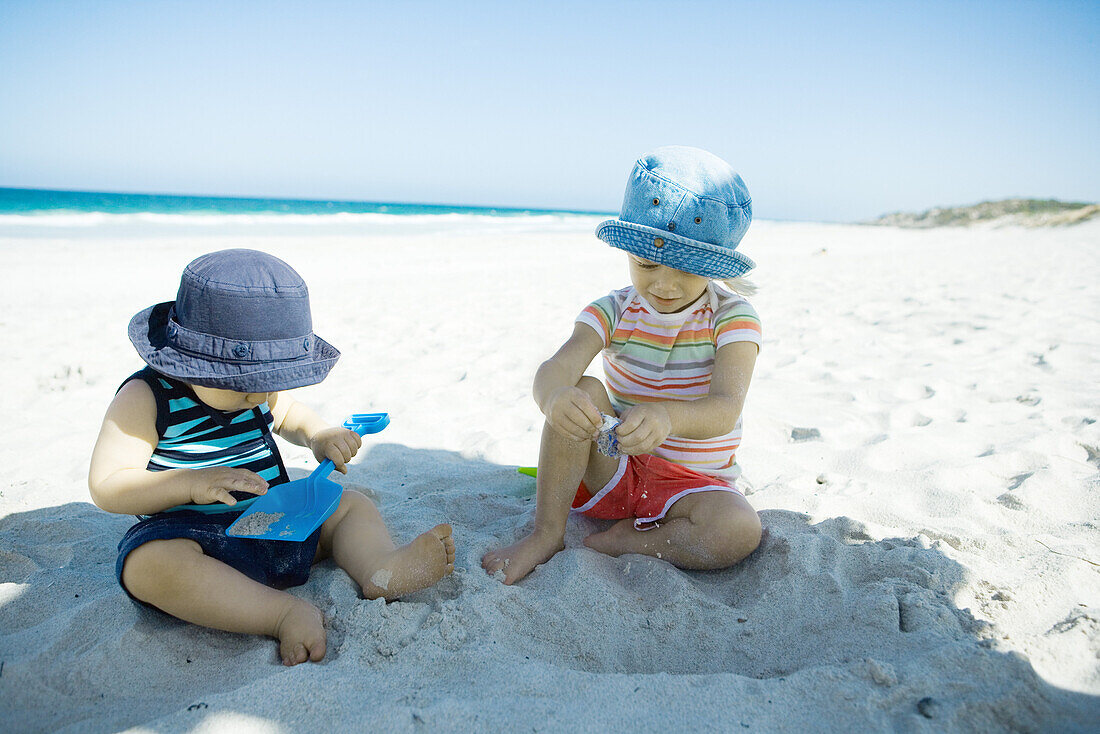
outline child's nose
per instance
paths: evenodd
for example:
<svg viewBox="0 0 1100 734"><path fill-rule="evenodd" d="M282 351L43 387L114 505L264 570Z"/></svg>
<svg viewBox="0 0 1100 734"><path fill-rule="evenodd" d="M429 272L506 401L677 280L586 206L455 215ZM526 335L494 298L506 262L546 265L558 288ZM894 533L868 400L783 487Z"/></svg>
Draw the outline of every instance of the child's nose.
<svg viewBox="0 0 1100 734"><path fill-rule="evenodd" d="M653 289L657 292L663 294L672 293L675 289L675 283L673 280L666 278L658 277L654 280Z"/></svg>

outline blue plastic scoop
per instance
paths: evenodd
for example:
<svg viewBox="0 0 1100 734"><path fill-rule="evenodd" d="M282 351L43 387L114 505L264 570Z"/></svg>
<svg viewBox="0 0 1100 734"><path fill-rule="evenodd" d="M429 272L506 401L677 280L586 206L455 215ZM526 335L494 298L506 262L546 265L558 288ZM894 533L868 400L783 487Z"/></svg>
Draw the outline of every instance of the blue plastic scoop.
<svg viewBox="0 0 1100 734"><path fill-rule="evenodd" d="M256 498L242 515L226 529L226 534L233 537L301 542L307 539L338 507L343 490L341 485L327 478L334 469L333 461L326 459L307 477L271 487L265 495ZM388 413L352 414L343 425L361 435L382 431L390 423Z"/></svg>

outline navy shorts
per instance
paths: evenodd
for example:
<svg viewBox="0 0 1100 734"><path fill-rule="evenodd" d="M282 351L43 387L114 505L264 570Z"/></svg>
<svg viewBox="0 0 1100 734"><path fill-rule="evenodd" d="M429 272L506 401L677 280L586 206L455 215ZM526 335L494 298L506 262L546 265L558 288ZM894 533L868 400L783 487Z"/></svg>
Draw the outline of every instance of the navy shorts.
<svg viewBox="0 0 1100 734"><path fill-rule="evenodd" d="M205 554L230 566L257 582L278 589L301 585L307 581L319 541L320 527L303 542L239 538L226 535L225 531L243 512L232 512L211 514L182 510L177 512L160 513L139 521L126 532L118 547L119 553L116 563L116 576L126 592L133 598L122 583L122 572L127 555L136 548L151 541L180 538L191 539L198 543Z"/></svg>

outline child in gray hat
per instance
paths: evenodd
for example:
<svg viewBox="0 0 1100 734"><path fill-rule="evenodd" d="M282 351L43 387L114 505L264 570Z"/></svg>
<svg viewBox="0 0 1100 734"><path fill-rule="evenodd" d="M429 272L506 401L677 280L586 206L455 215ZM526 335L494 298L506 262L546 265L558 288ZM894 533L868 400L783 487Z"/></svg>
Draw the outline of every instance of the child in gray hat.
<svg viewBox="0 0 1100 734"><path fill-rule="evenodd" d="M176 301L152 306L133 317L128 332L147 367L125 380L108 409L90 462L89 485L94 503L110 512L140 516L120 543L115 572L123 588L134 600L189 622L228 631L274 636L285 666L323 659L327 645L322 613L309 602L280 590L306 582L312 563L329 556L357 582L366 598L394 598L430 586L454 570L454 546L449 525L439 525L397 549L373 503L359 492L344 491L336 510L304 543L232 537L225 532L254 497L289 479L271 432L312 451L318 461L329 459L341 473L362 444L359 435L343 427L331 427L286 391L322 381L339 357L339 351L313 334L307 286L289 265L267 254L249 250L226 250L199 257L185 268Z"/></svg>
<svg viewBox="0 0 1100 734"><path fill-rule="evenodd" d="M599 224L597 237L627 253L631 285L592 302L578 317L571 337L536 373L533 396L546 417L539 459L534 530L515 544L486 553L481 562L486 571L512 585L564 548L565 523L571 510L616 523L584 539L587 547L615 556L635 552L664 559L684 569L718 569L738 563L760 544L760 519L734 482L741 473L734 456L741 439L741 412L761 341L760 321L752 306L731 288L755 263L735 250L751 222L751 201L743 180L724 161L698 148L662 147L638 160L628 181L620 218ZM583 373L602 351L606 384Z"/></svg>

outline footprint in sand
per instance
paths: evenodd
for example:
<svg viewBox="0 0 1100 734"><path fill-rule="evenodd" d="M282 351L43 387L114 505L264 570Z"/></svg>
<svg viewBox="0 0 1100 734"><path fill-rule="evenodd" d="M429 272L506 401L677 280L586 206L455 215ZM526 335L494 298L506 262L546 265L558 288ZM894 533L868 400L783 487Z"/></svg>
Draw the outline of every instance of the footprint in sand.
<svg viewBox="0 0 1100 734"><path fill-rule="evenodd" d="M922 413L907 406L902 406L891 411L889 415L889 425L894 428L923 427L932 423L932 418Z"/></svg>
<svg viewBox="0 0 1100 734"><path fill-rule="evenodd" d="M42 376L37 379L40 392L47 393L58 392L93 385L94 381L88 378L85 374L82 366L62 366L50 376Z"/></svg>
<svg viewBox="0 0 1100 734"><path fill-rule="evenodd" d="M1100 447L1082 443L1078 444L1087 451L1087 462L1100 470Z"/></svg>
<svg viewBox="0 0 1100 734"><path fill-rule="evenodd" d="M976 584L975 593L975 598L980 609L989 616L1008 609L1014 598L1008 590L1000 588L986 581L980 581Z"/></svg>
<svg viewBox="0 0 1100 734"><path fill-rule="evenodd" d="M1006 507L1013 510L1021 510L1026 509L1026 503L1017 495L1012 493L1021 487L1035 472L1029 471L1020 473L1014 476L1008 481L1007 488L1008 491L1002 494L997 497L997 502Z"/></svg>
<svg viewBox="0 0 1100 734"><path fill-rule="evenodd" d="M1033 365L1047 372L1053 371L1053 367L1046 361L1044 354L1036 353L1030 353L1029 356L1033 358Z"/></svg>
<svg viewBox="0 0 1100 734"><path fill-rule="evenodd" d="M792 427L790 431L790 438L792 442L803 442L817 440L821 440L821 434L818 428L810 427Z"/></svg>
<svg viewBox="0 0 1100 734"><path fill-rule="evenodd" d="M998 503L1012 510L1025 510L1027 506L1016 496L1006 492L996 498Z"/></svg>
<svg viewBox="0 0 1100 734"><path fill-rule="evenodd" d="M1010 491L1018 489L1027 479L1033 476L1034 472L1023 472L1012 477L1007 487Z"/></svg>

